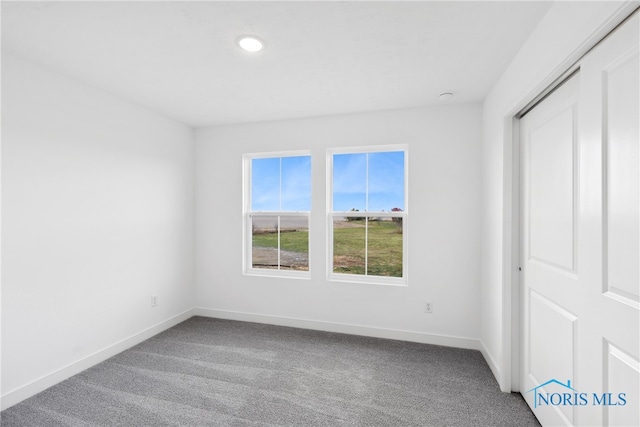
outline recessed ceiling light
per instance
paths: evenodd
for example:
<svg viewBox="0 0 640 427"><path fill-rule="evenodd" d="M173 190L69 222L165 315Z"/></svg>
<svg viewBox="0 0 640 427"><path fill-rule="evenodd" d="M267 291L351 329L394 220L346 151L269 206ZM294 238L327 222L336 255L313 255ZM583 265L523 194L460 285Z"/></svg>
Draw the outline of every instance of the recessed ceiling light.
<svg viewBox="0 0 640 427"><path fill-rule="evenodd" d="M453 96L453 92L444 92L439 95L439 99L442 101L446 101L450 100Z"/></svg>
<svg viewBox="0 0 640 427"><path fill-rule="evenodd" d="M256 52L260 51L264 48L265 44L262 40L255 36L249 35L245 35L238 38L237 41L238 45L244 50L250 52Z"/></svg>

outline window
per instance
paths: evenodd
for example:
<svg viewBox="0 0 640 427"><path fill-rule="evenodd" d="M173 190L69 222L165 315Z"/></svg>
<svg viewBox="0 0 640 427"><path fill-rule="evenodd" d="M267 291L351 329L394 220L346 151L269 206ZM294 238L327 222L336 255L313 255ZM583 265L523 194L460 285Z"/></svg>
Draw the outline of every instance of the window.
<svg viewBox="0 0 640 427"><path fill-rule="evenodd" d="M407 150L405 146L387 146L368 149L330 150L328 157L328 167L329 245L329 279L390 284L407 284L407 244L406 240L407 218L406 166L407 162Z"/></svg>
<svg viewBox="0 0 640 427"><path fill-rule="evenodd" d="M309 215L311 208L311 159L309 153L301 153L245 155L245 272L250 273L285 275L304 277L309 272Z"/></svg>

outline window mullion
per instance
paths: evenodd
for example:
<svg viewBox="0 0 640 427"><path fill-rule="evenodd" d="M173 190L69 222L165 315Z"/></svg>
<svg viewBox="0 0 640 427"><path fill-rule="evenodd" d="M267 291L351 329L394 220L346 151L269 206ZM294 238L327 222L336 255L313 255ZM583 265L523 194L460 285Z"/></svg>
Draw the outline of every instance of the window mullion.
<svg viewBox="0 0 640 427"><path fill-rule="evenodd" d="M369 153L366 153L365 172L365 212L369 212L369 203L368 205L369 197ZM368 274L368 239L369 235L368 231L368 216L365 216L365 268L364 275L367 276Z"/></svg>
<svg viewBox="0 0 640 427"><path fill-rule="evenodd" d="M364 276L368 275L368 235L369 237L368 229L369 217L365 217L365 267Z"/></svg>
<svg viewBox="0 0 640 427"><path fill-rule="evenodd" d="M365 170L365 212L368 212L369 208L368 202L369 198L369 167L369 153L366 153Z"/></svg>
<svg viewBox="0 0 640 427"><path fill-rule="evenodd" d="M282 157L280 157L279 160L279 211L282 211Z"/></svg>

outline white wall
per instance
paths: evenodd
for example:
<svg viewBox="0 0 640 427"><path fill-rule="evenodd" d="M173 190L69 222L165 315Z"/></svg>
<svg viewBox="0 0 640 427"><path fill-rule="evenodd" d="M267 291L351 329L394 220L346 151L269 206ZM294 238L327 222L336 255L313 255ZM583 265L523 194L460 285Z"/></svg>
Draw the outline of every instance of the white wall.
<svg viewBox="0 0 640 427"><path fill-rule="evenodd" d="M193 132L188 127L5 53L2 59L2 144L2 230L2 382L3 408L8 406L180 319L180 314L194 307L194 286L193 275L194 155ZM159 306L151 309L150 294L159 295Z"/></svg>
<svg viewBox="0 0 640 427"><path fill-rule="evenodd" d="M479 105L453 105L444 107L227 126L204 129L196 131L196 230L196 267L197 299L201 314L255 321L471 347L477 347L479 334L479 291L480 129L481 111ZM326 148L388 144L409 144L409 283L407 287L331 282L326 279L326 164ZM298 149L312 149L313 207L310 236L311 280L303 280L248 276L242 275L242 153ZM425 300L434 303L434 314L423 313Z"/></svg>
<svg viewBox="0 0 640 427"><path fill-rule="evenodd" d="M556 2L549 10L486 98L483 107L482 186L483 209L482 214L481 289L482 315L481 338L491 366L504 391L510 390L510 337L505 336L513 322L508 312L503 312L503 301L511 298L510 279L511 265L503 260L511 254L510 218L512 170L512 141L508 118L512 117L574 62L597 40L605 34L639 3L635 2Z"/></svg>

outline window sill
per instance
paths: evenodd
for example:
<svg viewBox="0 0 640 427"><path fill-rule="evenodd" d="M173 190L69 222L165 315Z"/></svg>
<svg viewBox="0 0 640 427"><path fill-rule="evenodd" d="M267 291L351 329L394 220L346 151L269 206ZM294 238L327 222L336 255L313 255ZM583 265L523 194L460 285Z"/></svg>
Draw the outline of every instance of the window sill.
<svg viewBox="0 0 640 427"><path fill-rule="evenodd" d="M281 278L294 279L311 280L311 275L309 271L293 271L279 270L259 269L251 268L244 271L243 274L247 276L268 277Z"/></svg>
<svg viewBox="0 0 640 427"><path fill-rule="evenodd" d="M408 287L408 280L405 278L401 278L378 276L372 276L358 275L334 273L330 273L327 278L328 281L334 282L357 283L371 285L381 285L403 287Z"/></svg>

